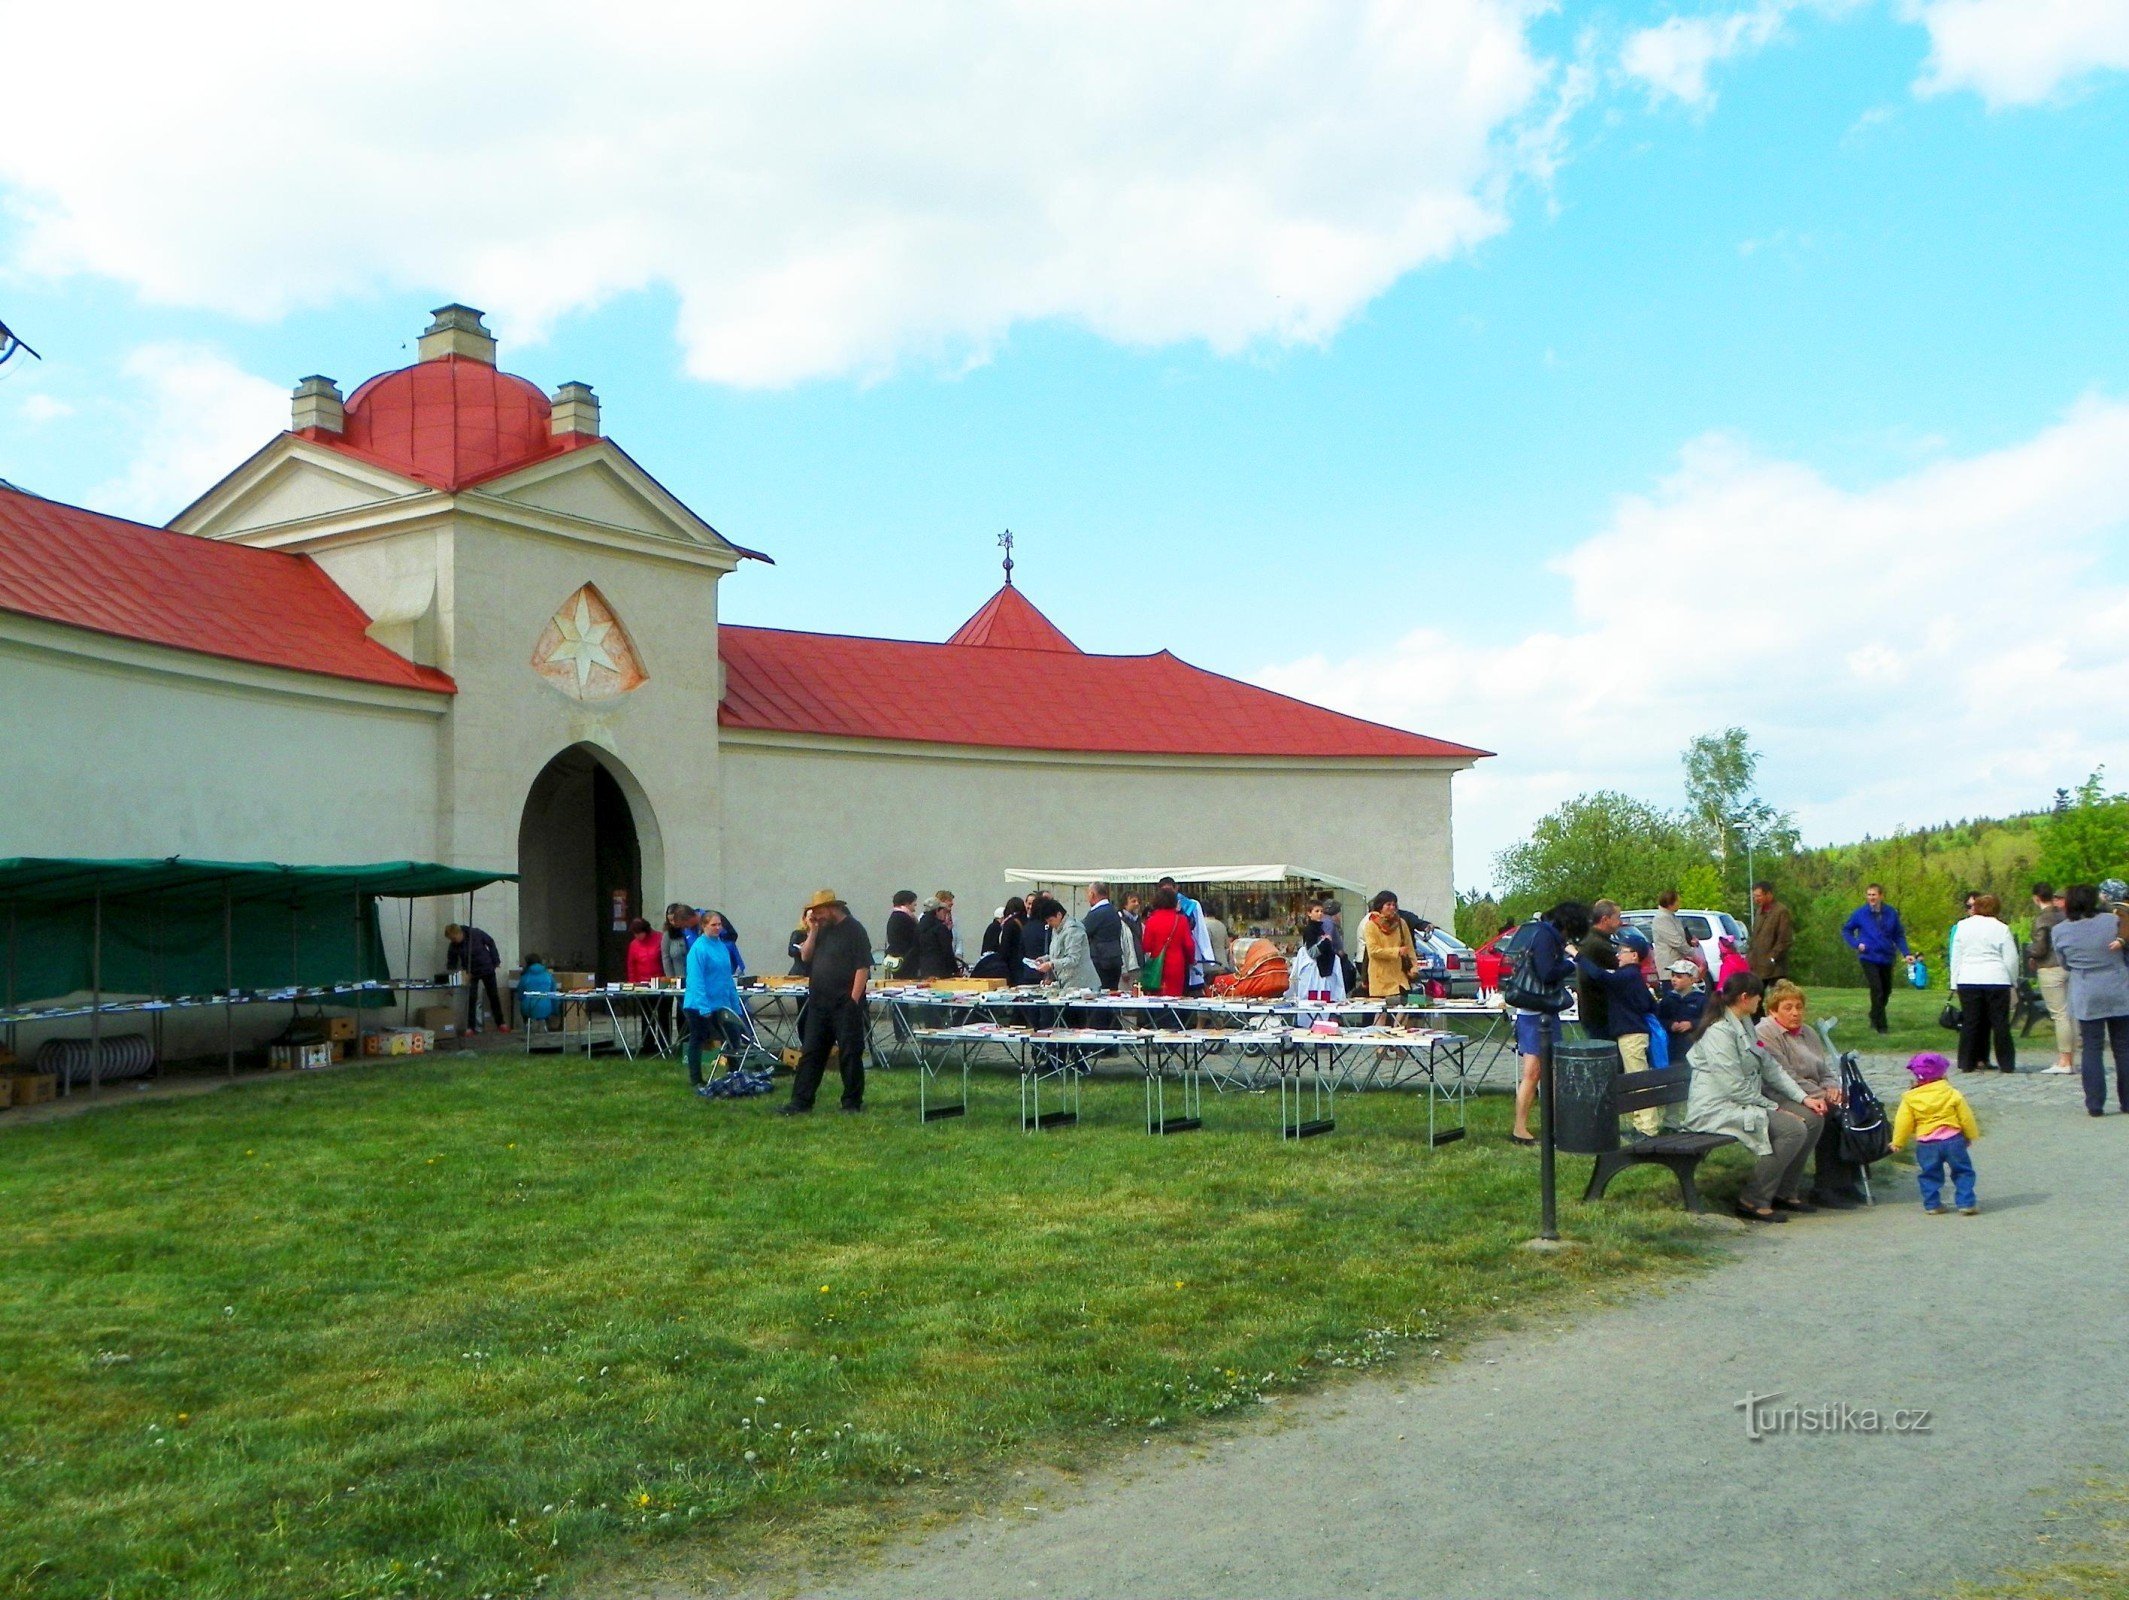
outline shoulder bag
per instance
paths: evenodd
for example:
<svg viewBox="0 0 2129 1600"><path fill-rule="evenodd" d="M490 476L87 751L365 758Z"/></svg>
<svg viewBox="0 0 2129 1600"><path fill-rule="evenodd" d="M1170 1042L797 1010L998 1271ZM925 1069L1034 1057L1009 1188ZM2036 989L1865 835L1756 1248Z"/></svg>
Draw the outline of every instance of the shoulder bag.
<svg viewBox="0 0 2129 1600"><path fill-rule="evenodd" d="M1538 983L1533 972L1535 938L1517 957L1512 970L1502 986L1502 997L1507 1005L1518 1010L1558 1015L1569 1009L1573 1003L1573 995L1567 974L1548 984Z"/></svg>

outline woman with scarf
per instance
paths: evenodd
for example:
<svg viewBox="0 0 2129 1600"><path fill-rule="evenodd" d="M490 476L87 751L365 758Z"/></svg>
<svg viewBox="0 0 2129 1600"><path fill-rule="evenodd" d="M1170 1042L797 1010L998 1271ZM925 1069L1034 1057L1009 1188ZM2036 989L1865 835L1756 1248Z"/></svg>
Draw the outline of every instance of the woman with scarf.
<svg viewBox="0 0 2129 1600"><path fill-rule="evenodd" d="M1346 994L1335 926L1327 919L1324 906L1319 903L1310 906L1300 925L1299 946L1292 962L1287 997L1289 1001L1313 1004L1334 1004L1344 1001Z"/></svg>

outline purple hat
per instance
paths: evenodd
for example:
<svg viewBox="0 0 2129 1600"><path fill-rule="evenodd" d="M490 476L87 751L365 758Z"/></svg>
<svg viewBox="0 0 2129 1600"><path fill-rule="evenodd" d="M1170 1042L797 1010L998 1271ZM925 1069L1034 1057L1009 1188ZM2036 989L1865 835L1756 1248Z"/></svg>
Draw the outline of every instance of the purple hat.
<svg viewBox="0 0 2129 1600"><path fill-rule="evenodd" d="M1935 1052L1925 1052L1914 1055L1907 1064L1907 1069L1918 1085L1944 1079L1950 1064L1943 1054Z"/></svg>

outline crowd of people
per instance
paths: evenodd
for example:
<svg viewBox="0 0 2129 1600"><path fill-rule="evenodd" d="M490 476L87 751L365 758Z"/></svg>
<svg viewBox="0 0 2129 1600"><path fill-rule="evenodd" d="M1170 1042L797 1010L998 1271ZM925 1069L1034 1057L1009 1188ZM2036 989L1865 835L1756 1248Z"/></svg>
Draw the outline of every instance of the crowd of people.
<svg viewBox="0 0 2129 1600"><path fill-rule="evenodd" d="M1683 1062L1692 1072L1681 1128L1733 1137L1757 1158L1736 1206L1739 1215L1756 1222L1781 1221L1789 1214L1853 1207L1864 1199L1858 1172L1843 1156L1839 1122L1846 1098L1839 1069L1820 1031L1806 1025L1810 998L1788 972L1795 923L1768 882L1752 886L1755 916L1746 954L1730 968L1731 940L1720 941L1725 970L1714 970L1678 918L1676 893L1662 895L1648 931L1627 927L1614 900L1556 904L1521 939L1516 993L1539 996L1572 988L1577 1023L1586 1037L1617 1043L1623 1072L1661 1071ZM1949 941L1947 1024L1959 1028L1958 1070L2017 1069L2010 1017L2021 974L2030 965L2055 1025L2058 1060L2045 1072L2070 1073L2072 1043L2081 1047L2086 1109L2094 1118L2106 1114L2105 1051L2113 1053L2117 1109L2129 1110L2129 892L2112 882L2103 886L2034 884L2032 935L2021 945L1993 894L1971 894ZM1961 1213L1979 1210L1969 1146L1980 1136L1970 1105L1947 1079L1952 1062L1925 1051L1908 1062L1913 1086L1902 1098L1894 1129L1894 1147L1916 1144L1924 1208L1937 1213L1946 1182ZM1897 910L1874 883L1841 930L1864 970L1873 1031L1889 1033L1886 1009L1895 963L1911 970L1916 960ZM1556 1026L1548 1010L1515 1010L1517 1043L1523 1062L1510 1138L1535 1146L1529 1121L1540 1082L1542 1030ZM1659 1132L1660 1112L1634 1112L1638 1132Z"/></svg>
<svg viewBox="0 0 2129 1600"><path fill-rule="evenodd" d="M1120 900L1100 881L1086 886L1086 910L1078 915L1050 894L1010 897L994 912L968 957L956 919L956 895L943 888L926 899L903 889L889 899L879 951L844 899L825 889L808 899L786 944L790 975L806 979L791 1097L782 1114L810 1113L830 1063L840 1070L842 1112L864 1110L866 997L873 980L928 982L960 977L992 978L1011 986L1044 986L1062 993L1111 992L1187 999L1235 977L1228 926L1170 877L1162 877L1147 896L1128 892ZM682 979L677 1014L667 1024L685 1037L688 1076L697 1093L715 1093L702 1065L704 1046L715 1041L727 1061L742 1050L747 1022L736 981L747 971L730 918L676 903L659 931L638 920L628 949L626 975L631 982ZM1282 992L1297 998L1334 1003L1359 994L1395 1003L1412 991L1420 966L1414 951L1432 925L1402 909L1393 891L1373 896L1360 930L1361 961L1348 954L1342 904L1328 892L1313 895L1296 928Z"/></svg>

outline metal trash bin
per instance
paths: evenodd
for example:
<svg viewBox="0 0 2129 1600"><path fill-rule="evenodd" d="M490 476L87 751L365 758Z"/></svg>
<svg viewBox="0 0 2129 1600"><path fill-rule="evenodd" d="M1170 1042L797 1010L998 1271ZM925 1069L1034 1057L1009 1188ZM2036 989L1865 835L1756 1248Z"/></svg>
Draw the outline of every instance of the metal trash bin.
<svg viewBox="0 0 2129 1600"><path fill-rule="evenodd" d="M1624 1069L1618 1044L1607 1040L1555 1041L1553 1055L1555 1126L1553 1132L1556 1149L1568 1154L1595 1155L1616 1150L1620 1145L1618 1118L1613 1106L1613 1085Z"/></svg>

